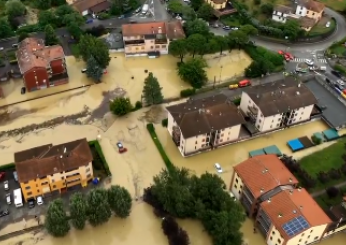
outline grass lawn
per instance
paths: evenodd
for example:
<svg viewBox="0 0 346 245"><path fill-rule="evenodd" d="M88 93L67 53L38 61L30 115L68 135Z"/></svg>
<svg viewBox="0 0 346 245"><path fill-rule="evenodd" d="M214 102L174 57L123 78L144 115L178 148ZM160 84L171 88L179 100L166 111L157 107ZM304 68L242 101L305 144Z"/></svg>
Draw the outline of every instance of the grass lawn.
<svg viewBox="0 0 346 245"><path fill-rule="evenodd" d="M318 0L321 2L325 4L329 7L335 10L340 11L344 10L346 7L346 0Z"/></svg>
<svg viewBox="0 0 346 245"><path fill-rule="evenodd" d="M320 182L317 178L319 172L322 171L327 172L333 168L338 169L344 164L344 160L342 159L342 155L346 154L346 146L345 148L346 139L341 139L334 144L320 151L314 153L299 160L299 162L302 168L313 177L317 179L317 183L315 188L309 190L309 192L313 192L319 190L332 186L345 181L345 176L338 180L336 179L332 180L325 184Z"/></svg>
<svg viewBox="0 0 346 245"><path fill-rule="evenodd" d="M325 22L320 22L315 25L310 31L308 34L312 36L319 35L326 33L330 31L336 27L336 23L334 19L331 19L330 22L331 23L329 28L328 29L325 25Z"/></svg>
<svg viewBox="0 0 346 245"><path fill-rule="evenodd" d="M282 5L291 6L291 4L292 4L290 0L261 0L260 3L261 4L255 4L255 0L241 0L241 2L249 7L249 9L248 11L253 14L254 17L260 21L263 21L267 19L267 17L261 13L260 8L261 5L268 3L270 3L274 5Z"/></svg>
<svg viewBox="0 0 346 245"><path fill-rule="evenodd" d="M335 55L341 56L346 54L346 47L344 45L341 44L333 46L330 50L332 54L337 54Z"/></svg>

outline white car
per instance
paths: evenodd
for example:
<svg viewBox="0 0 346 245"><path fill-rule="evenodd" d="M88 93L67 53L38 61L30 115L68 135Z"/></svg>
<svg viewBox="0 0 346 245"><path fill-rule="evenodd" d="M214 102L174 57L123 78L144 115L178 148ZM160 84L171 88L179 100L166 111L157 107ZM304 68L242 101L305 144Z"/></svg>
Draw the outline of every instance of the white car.
<svg viewBox="0 0 346 245"><path fill-rule="evenodd" d="M43 204L43 200L42 196L38 196L37 199L37 203L38 205L42 205Z"/></svg>
<svg viewBox="0 0 346 245"><path fill-rule="evenodd" d="M4 181L4 188L6 191L9 190L9 185L8 181Z"/></svg>
<svg viewBox="0 0 346 245"><path fill-rule="evenodd" d="M338 78L337 82L339 85L344 86L345 84L343 80L339 79Z"/></svg>
<svg viewBox="0 0 346 245"><path fill-rule="evenodd" d="M329 28L331 26L331 22L328 21L326 24L326 28Z"/></svg>
<svg viewBox="0 0 346 245"><path fill-rule="evenodd" d="M4 50L4 47L0 47L0 51Z"/></svg>
<svg viewBox="0 0 346 245"><path fill-rule="evenodd" d="M215 165L214 165L218 173L222 173L223 171L220 164L219 163L215 163Z"/></svg>
<svg viewBox="0 0 346 245"><path fill-rule="evenodd" d="M235 31L240 29L237 27L233 27L232 26L231 30Z"/></svg>
<svg viewBox="0 0 346 245"><path fill-rule="evenodd" d="M314 65L314 61L310 59L306 59L305 62L307 65L312 66Z"/></svg>
<svg viewBox="0 0 346 245"><path fill-rule="evenodd" d="M6 196L6 201L9 206L11 203L11 197L9 192Z"/></svg>

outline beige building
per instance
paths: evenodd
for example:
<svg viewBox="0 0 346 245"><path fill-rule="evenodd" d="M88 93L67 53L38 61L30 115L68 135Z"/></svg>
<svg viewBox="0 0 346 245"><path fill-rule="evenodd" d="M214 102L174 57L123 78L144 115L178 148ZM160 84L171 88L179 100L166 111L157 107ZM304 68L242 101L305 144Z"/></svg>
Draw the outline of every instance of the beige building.
<svg viewBox="0 0 346 245"><path fill-rule="evenodd" d="M145 56L156 57L162 54L168 54L168 48L170 41L185 38L185 36L182 25L180 21L174 21L170 22L150 22L144 23L126 24L122 26L122 31L124 46L125 54L127 57L132 56Z"/></svg>
<svg viewBox="0 0 346 245"><path fill-rule="evenodd" d="M243 205L247 214L251 217L256 216L258 209L258 205L263 201L268 199L283 190L292 190L298 185L298 181L291 172L290 172L276 155L262 155L250 158L235 166L230 186L230 190Z"/></svg>
<svg viewBox="0 0 346 245"><path fill-rule="evenodd" d="M259 132L273 131L274 130L306 121L310 120L314 107L317 101L312 92L303 84L299 84L292 78L281 81L261 85L257 86L249 87L246 91L242 92L241 99L240 109L245 115L249 117L251 121Z"/></svg>
<svg viewBox="0 0 346 245"><path fill-rule="evenodd" d="M169 133L183 156L188 156L199 152L213 149L225 145L229 144L238 140L241 132L242 124L245 122L243 117L235 105L228 101L225 95L220 94L203 99L195 100L191 99L186 102L172 106L166 108L168 112L168 124L167 128Z"/></svg>
<svg viewBox="0 0 346 245"><path fill-rule="evenodd" d="M322 239L328 226L333 222L325 213L305 189L298 188L300 189L283 190L270 198L269 198L261 203L255 222L256 226L265 237L268 245L299 245L316 243Z"/></svg>
<svg viewBox="0 0 346 245"><path fill-rule="evenodd" d="M20 185L25 201L38 196L47 196L56 193L61 193L67 191L72 187L78 185L84 187L93 179L93 170L92 163L93 157L86 138L54 146L51 144L41 146L15 153L15 165L18 176L18 181Z"/></svg>
<svg viewBox="0 0 346 245"><path fill-rule="evenodd" d="M207 3L213 7L213 9L218 10L220 10L226 8L227 0L206 0Z"/></svg>
<svg viewBox="0 0 346 245"><path fill-rule="evenodd" d="M311 0L298 0L296 11L295 14L303 17L307 17L315 20L315 23L319 21L322 17L325 7L326 6L322 3L317 1Z"/></svg>

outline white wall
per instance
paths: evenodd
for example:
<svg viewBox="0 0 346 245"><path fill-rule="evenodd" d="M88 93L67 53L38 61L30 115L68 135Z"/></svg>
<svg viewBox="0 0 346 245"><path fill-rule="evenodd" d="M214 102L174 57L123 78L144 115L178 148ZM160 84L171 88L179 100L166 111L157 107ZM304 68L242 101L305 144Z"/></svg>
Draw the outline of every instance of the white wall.
<svg viewBox="0 0 346 245"><path fill-rule="evenodd" d="M328 224L322 224L324 225L316 226L312 227L305 231L292 238L288 241L286 245L309 244L317 241L321 239L324 232Z"/></svg>
<svg viewBox="0 0 346 245"><path fill-rule="evenodd" d="M86 10L82 12L82 16L85 16L89 14L89 12L90 11Z"/></svg>
<svg viewBox="0 0 346 245"><path fill-rule="evenodd" d="M244 186L243 182L239 175L234 170L234 174L233 182L231 184L230 188L232 193L233 193L237 200L239 200Z"/></svg>
<svg viewBox="0 0 346 245"><path fill-rule="evenodd" d="M240 130L241 130L241 126L240 124L238 125L220 130L217 133L214 141L214 145L222 145L228 142L230 142L234 141L239 138Z"/></svg>
<svg viewBox="0 0 346 245"><path fill-rule="evenodd" d="M178 126L177 125L173 117L170 113L169 111L168 113L168 120L167 129L170 135L172 136L172 131L174 130L172 130L174 126Z"/></svg>
<svg viewBox="0 0 346 245"><path fill-rule="evenodd" d="M206 147L207 141L207 134L202 134L194 137L189 137L191 138L184 139L183 135L181 135L181 140L179 149L183 155L186 155L197 151L202 149Z"/></svg>
<svg viewBox="0 0 346 245"><path fill-rule="evenodd" d="M282 237L280 233L276 228L274 225L272 225L268 232L266 239L267 244L270 245L280 245L284 243L284 239Z"/></svg>
<svg viewBox="0 0 346 245"><path fill-rule="evenodd" d="M286 15L282 16L280 16L273 14L272 16L272 20L276 21L277 22L285 23L287 19L286 20ZM278 13L280 13L279 11Z"/></svg>
<svg viewBox="0 0 346 245"><path fill-rule="evenodd" d="M296 9L296 13L295 14L300 16L304 16L302 17L306 16L307 9L305 7L298 5Z"/></svg>
<svg viewBox="0 0 346 245"><path fill-rule="evenodd" d="M262 132L274 130L280 127L280 124L282 120L282 114L277 114L272 116L266 117L263 120L263 124L262 122L261 128L258 129Z"/></svg>
<svg viewBox="0 0 346 245"><path fill-rule="evenodd" d="M314 105L309 105L311 106L302 107L298 109L296 109L293 117L292 118L292 123L290 124L295 124L304 121L309 120L313 109L314 107Z"/></svg>

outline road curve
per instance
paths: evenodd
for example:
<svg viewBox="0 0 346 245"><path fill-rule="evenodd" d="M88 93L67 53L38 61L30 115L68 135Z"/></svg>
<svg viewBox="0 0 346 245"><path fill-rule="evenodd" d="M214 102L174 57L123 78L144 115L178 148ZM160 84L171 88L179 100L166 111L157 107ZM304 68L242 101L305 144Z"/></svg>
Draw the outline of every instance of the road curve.
<svg viewBox="0 0 346 245"><path fill-rule="evenodd" d="M326 14L330 16L335 18L337 25L336 30L331 36L324 40L314 43L284 44L280 44L272 42L266 40L262 40L252 36L251 40L255 41L257 45L265 47L272 50L275 50L286 49L288 46L292 52L306 52L307 49L312 50L324 50L328 48L331 44L342 39L342 38L346 36L346 19L340 14L332 9L326 8L325 13Z"/></svg>

